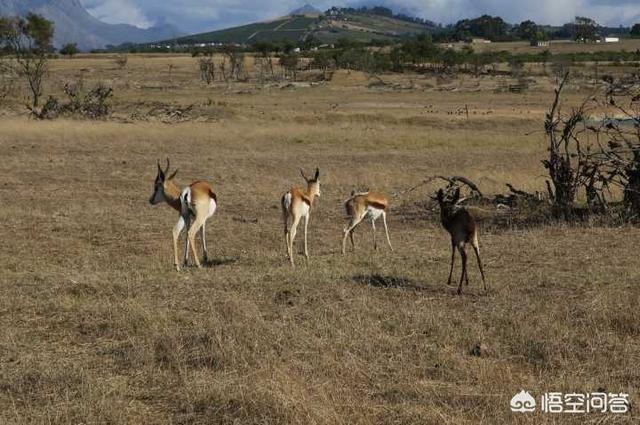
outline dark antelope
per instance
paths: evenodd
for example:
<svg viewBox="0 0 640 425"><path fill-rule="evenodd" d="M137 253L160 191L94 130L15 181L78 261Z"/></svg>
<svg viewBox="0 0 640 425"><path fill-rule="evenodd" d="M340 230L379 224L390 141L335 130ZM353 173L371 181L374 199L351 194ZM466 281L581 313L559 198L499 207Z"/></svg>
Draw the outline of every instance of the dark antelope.
<svg viewBox="0 0 640 425"><path fill-rule="evenodd" d="M460 197L460 191L457 187L451 200L445 199L444 191L440 189L437 194L437 200L439 204L441 212L441 222L443 226L451 236L451 247L452 251L451 260L451 266L447 285L451 284L456 248L459 251L462 259L462 270L457 292L458 294L462 293L463 278L468 286L466 243L471 243L475 253L482 278L485 292L487 287L482 263L479 250L477 227L477 221L474 217L467 209L459 207Z"/></svg>

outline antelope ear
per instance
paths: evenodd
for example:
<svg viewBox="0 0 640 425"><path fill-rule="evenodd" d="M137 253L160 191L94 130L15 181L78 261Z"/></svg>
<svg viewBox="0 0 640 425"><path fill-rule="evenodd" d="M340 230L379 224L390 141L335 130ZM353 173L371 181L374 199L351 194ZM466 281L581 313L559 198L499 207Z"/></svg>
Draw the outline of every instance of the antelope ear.
<svg viewBox="0 0 640 425"><path fill-rule="evenodd" d="M178 169L177 169L169 176L168 180L172 180L176 175L178 171Z"/></svg>
<svg viewBox="0 0 640 425"><path fill-rule="evenodd" d="M454 193L453 199L453 203L455 203L459 200L460 196L460 188L456 188L455 192Z"/></svg>
<svg viewBox="0 0 640 425"><path fill-rule="evenodd" d="M317 166L315 173L315 175L314 180L318 180L319 176L319 169Z"/></svg>

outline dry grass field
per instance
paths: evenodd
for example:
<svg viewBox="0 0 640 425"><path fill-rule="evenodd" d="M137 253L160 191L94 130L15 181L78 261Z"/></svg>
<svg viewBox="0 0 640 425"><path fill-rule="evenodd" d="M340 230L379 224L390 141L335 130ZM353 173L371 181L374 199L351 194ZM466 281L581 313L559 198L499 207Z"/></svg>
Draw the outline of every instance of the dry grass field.
<svg viewBox="0 0 640 425"><path fill-rule="evenodd" d="M115 87L114 116L107 121L61 120L38 122L25 118L19 95L7 101L0 117L0 219L4 226L0 260L0 423L15 424L467 424L638 423L640 375L640 271L639 228L553 225L523 228L484 227L480 239L490 291L485 295L474 260L469 262L471 283L460 297L446 283L450 253L448 237L430 210L436 183L403 193L432 174L463 175L475 180L486 193L502 193L506 182L527 190L544 190L542 122L554 82L550 80L523 94L495 93L502 80L468 79L441 85L422 76L381 76L390 85L380 88L368 87L369 78L357 73L339 73L327 84L293 88L259 87L249 84L200 85L192 57L131 57L125 70L118 70L109 58L91 57L54 61L47 90L58 93L63 82L81 77L88 86L101 80ZM220 208L206 227L212 262L201 270L173 271L171 230L178 216L167 205L149 206L157 160L170 157L182 184L204 178L214 185ZM509 399L523 388L538 397L549 391L588 393L599 390L630 394L631 413L623 415L511 414ZM285 255L279 199L290 186L303 184L297 167L310 171L320 166L322 194L311 216L308 263L299 255L297 269L290 268ZM345 223L341 203L352 189L369 187L390 193L389 227L395 251L372 250L370 228L364 224L356 233L357 251L340 256L341 230ZM170 122L157 117L138 118L160 103L195 105L190 120ZM590 90L575 84L569 88L566 108L580 101ZM469 106L469 118L458 109Z"/></svg>

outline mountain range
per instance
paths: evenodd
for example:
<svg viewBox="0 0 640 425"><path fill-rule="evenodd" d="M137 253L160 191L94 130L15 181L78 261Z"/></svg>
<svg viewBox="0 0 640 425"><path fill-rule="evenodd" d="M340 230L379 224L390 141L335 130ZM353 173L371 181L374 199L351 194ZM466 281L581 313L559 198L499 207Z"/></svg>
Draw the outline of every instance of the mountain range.
<svg viewBox="0 0 640 425"><path fill-rule="evenodd" d="M23 16L30 12L38 13L55 23L54 46L59 47L66 43L77 43L80 49L85 50L104 47L108 45L118 45L126 42L143 43L161 39L171 39L185 34L172 25L162 25L144 29L126 24L107 24L92 16L78 0L0 0L0 16Z"/></svg>
<svg viewBox="0 0 640 425"><path fill-rule="evenodd" d="M291 11L288 15L264 21L213 31L195 34L168 40L162 40L152 44L158 47L162 47L176 43L180 45L197 45L215 43L253 44L259 42L279 42L288 41L294 43L312 39L325 43L334 43L343 39L355 42L370 42L374 40L398 40L406 37L439 30L437 25L429 21L419 20L403 15L393 15L390 9L385 9L386 13L380 13L373 9L360 9L332 7L324 13L309 5Z"/></svg>
<svg viewBox="0 0 640 425"><path fill-rule="evenodd" d="M308 4L291 11L288 15L270 20L214 31L190 35L186 35L176 28L167 24L144 29L128 24L109 24L101 21L89 13L80 0L0 0L0 16L23 16L30 12L37 13L54 22L55 26L54 39L54 46L58 48L67 43L77 43L81 50L101 49L128 44L165 46L176 44L228 43L249 44L262 41L271 42L291 41L296 42L313 39L326 43L332 43L342 39L364 42L375 40L391 40L422 33L435 29L435 25L427 21L416 21L406 17L393 15L388 8L386 14L374 13L373 9L367 10L346 9L333 7L325 14Z"/></svg>

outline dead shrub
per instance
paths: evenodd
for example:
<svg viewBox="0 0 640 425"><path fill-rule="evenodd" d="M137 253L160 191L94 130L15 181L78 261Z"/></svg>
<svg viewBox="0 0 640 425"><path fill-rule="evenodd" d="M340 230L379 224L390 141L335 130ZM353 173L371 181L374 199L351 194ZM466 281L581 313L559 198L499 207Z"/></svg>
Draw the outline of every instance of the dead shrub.
<svg viewBox="0 0 640 425"><path fill-rule="evenodd" d="M83 82L65 83L63 90L68 99L64 102L60 102L57 98L50 96L43 107L32 111L34 115L37 119L54 119L62 116L67 117L90 119L104 119L109 115L110 109L109 101L112 97L113 93L113 89L102 84L99 84L93 88L87 91L83 90Z"/></svg>
<svg viewBox="0 0 640 425"><path fill-rule="evenodd" d="M212 57L208 56L200 57L198 60L200 75L201 80L208 85L215 81L215 63Z"/></svg>
<svg viewBox="0 0 640 425"><path fill-rule="evenodd" d="M119 69L123 69L127 66L128 62L128 55L124 54L120 54L115 58L113 62L116 66Z"/></svg>
<svg viewBox="0 0 640 425"><path fill-rule="evenodd" d="M8 66L3 63L0 63L0 105L9 96L13 94L15 86L15 81L16 75L15 71L12 67Z"/></svg>

